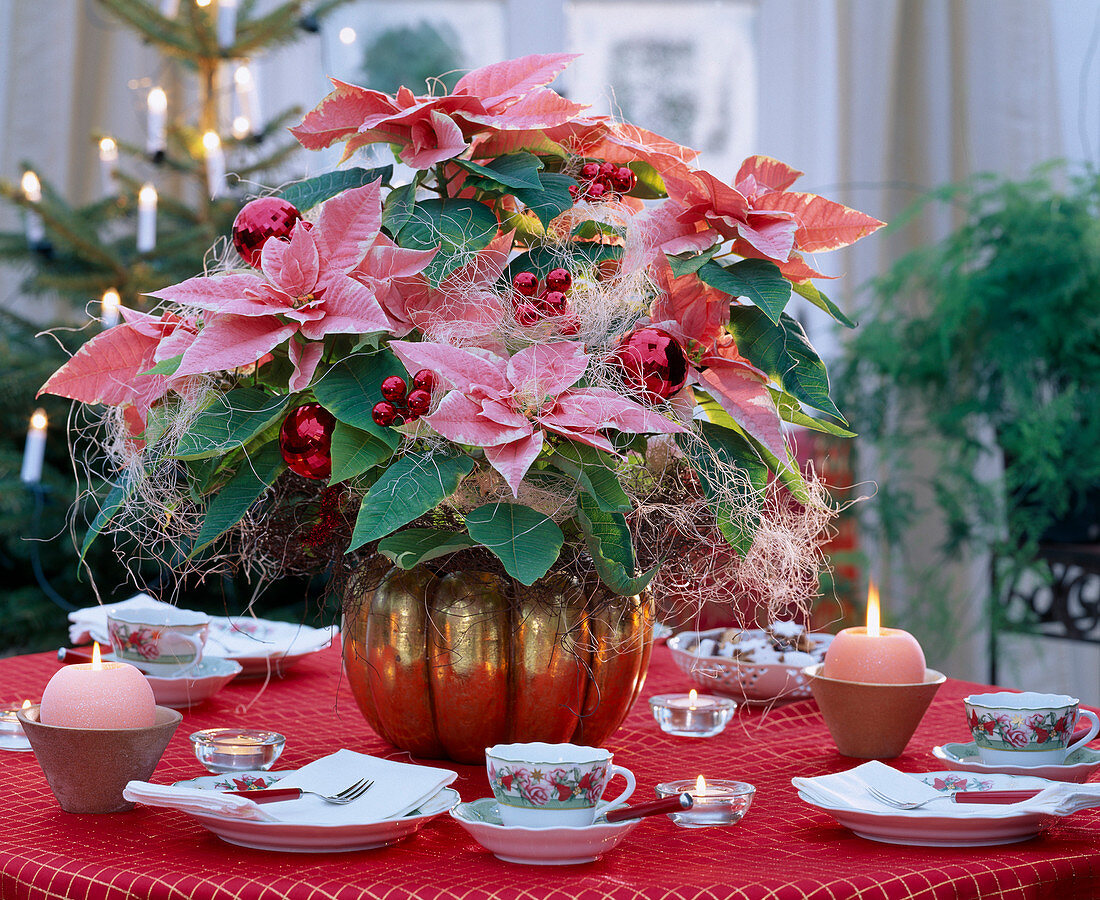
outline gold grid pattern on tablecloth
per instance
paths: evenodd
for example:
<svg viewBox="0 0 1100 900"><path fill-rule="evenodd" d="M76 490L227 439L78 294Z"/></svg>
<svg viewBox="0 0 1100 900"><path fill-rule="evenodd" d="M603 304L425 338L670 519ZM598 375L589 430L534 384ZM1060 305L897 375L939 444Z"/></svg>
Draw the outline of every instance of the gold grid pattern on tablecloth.
<svg viewBox="0 0 1100 900"><path fill-rule="evenodd" d="M617 850L594 864L558 868L521 866L498 861L446 816L428 825L413 838L387 849L334 855L274 853L234 847L219 840L182 813L149 808L105 816L71 816L60 811L32 754L0 753L0 785L6 798L0 817L0 900L135 900L140 897L161 900L349 900L355 898L438 900L587 900L646 897L661 900L909 898L1100 897L1096 828L1100 813L1091 810L1057 822L1043 838L1022 844L988 848L922 848L879 844L859 838L796 798L789 777L838 771L853 764L834 751L815 705L808 700L764 711L743 710L723 735L710 739L673 738L658 731L644 698L688 687L664 649L657 650L642 700L607 745L638 777L637 799L648 799L656 782L704 775L745 780L758 786L755 804L741 824L733 828L679 829L664 816L642 823ZM231 724L275 729L287 735L287 750L275 768L294 768L341 747L404 758L377 738L362 719L340 674L336 650L311 656L261 692L261 682L236 683L204 705L187 712L153 779L163 783L203 774L191 755L187 735L200 728ZM914 771L939 769L930 747L967 734L960 699L976 686L950 681L941 691L898 767ZM0 660L0 682L5 698L37 697L57 666L51 654ZM489 793L481 767L456 767L461 775L455 786L466 801ZM246 714L234 712L254 700Z"/></svg>

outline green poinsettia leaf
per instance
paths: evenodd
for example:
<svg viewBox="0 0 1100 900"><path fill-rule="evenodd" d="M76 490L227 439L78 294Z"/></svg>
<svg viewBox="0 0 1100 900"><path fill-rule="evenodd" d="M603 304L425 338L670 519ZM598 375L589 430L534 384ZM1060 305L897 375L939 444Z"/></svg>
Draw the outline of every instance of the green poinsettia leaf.
<svg viewBox="0 0 1100 900"><path fill-rule="evenodd" d="M608 512L629 512L634 506L621 485L608 456L595 448L568 440L558 445L550 458L550 465L575 481L580 487L594 498L601 509Z"/></svg>
<svg viewBox="0 0 1100 900"><path fill-rule="evenodd" d="M484 166L467 160L455 159L454 163L480 178L496 184L503 188L540 190L543 186L539 174L544 165L533 153L519 152L499 157Z"/></svg>
<svg viewBox="0 0 1100 900"><path fill-rule="evenodd" d="M645 589L656 574L658 567L635 576L636 561L629 527L624 516L619 513L603 511L595 499L582 493L578 497L576 517L599 577L611 590L623 596L633 596Z"/></svg>
<svg viewBox="0 0 1100 900"><path fill-rule="evenodd" d="M389 466L363 499L357 518L348 552L354 551L368 542L382 538L433 509L456 490L461 480L473 469L473 461L467 456L439 452L435 453L409 453Z"/></svg>
<svg viewBox="0 0 1100 900"><path fill-rule="evenodd" d="M571 236L586 240L590 240L601 237L625 237L625 228L607 223L588 220L578 224L571 232Z"/></svg>
<svg viewBox="0 0 1100 900"><path fill-rule="evenodd" d="M410 528L390 535L378 542L378 551L402 569L411 569L420 563L479 545L468 534L432 528Z"/></svg>
<svg viewBox="0 0 1100 900"><path fill-rule="evenodd" d="M576 180L560 173L540 173L540 188L517 188L513 190L514 196L536 215L544 228L548 228L553 219L573 206L574 202L569 190L569 186L576 186Z"/></svg>
<svg viewBox="0 0 1100 900"><path fill-rule="evenodd" d="M842 424L845 420L829 396L829 380L825 364L817 354L799 323L789 315L782 313L777 324L755 307L732 305L730 312L729 332L734 338L740 353L754 365L773 379L788 393L802 403L833 416Z"/></svg>
<svg viewBox="0 0 1100 900"><path fill-rule="evenodd" d="M80 551L79 560L83 561L88 550L94 541L106 526L112 521L119 511L130 501L136 489L136 480L125 476L112 486L89 527L84 537Z"/></svg>
<svg viewBox="0 0 1100 900"><path fill-rule="evenodd" d="M637 177L637 185L629 192L630 196L644 199L658 199L667 197L667 190L664 182L658 171L650 164L641 160L636 160L627 164Z"/></svg>
<svg viewBox="0 0 1100 900"><path fill-rule="evenodd" d="M550 518L522 504L510 503L490 503L473 510L467 515L466 524L470 536L498 557L509 575L526 585L530 585L547 573L557 559L564 540L561 530Z"/></svg>
<svg viewBox="0 0 1100 900"><path fill-rule="evenodd" d="M804 412L798 400L791 395L779 389L768 387L780 416L784 421L823 433L845 438L853 438L857 436L854 432L821 418L811 416Z"/></svg>
<svg viewBox="0 0 1100 900"><path fill-rule="evenodd" d="M829 314L833 319L848 328L857 328L857 323L844 314L842 310L811 282L793 283L794 292L806 299L815 306Z"/></svg>
<svg viewBox="0 0 1100 900"><path fill-rule="evenodd" d="M705 445L689 436L678 435L678 442L699 477L705 494L710 502L720 532L733 549L743 558L752 545L759 522L759 506L763 499L768 477L768 467L742 432L708 422L700 422L699 426ZM740 510L752 509L756 511L740 516L726 495L731 488L737 496L737 505ZM735 469L742 478L730 484L729 469Z"/></svg>
<svg viewBox="0 0 1100 900"><path fill-rule="evenodd" d="M698 275L703 282L735 298L745 298L764 312L776 324L792 294L792 285L782 275L775 263L757 259L745 259L725 267L711 260L699 268Z"/></svg>
<svg viewBox="0 0 1100 900"><path fill-rule="evenodd" d="M151 368L141 373L140 376L153 375L173 375L178 369L184 354L180 354L161 361Z"/></svg>
<svg viewBox="0 0 1100 900"><path fill-rule="evenodd" d="M696 273L714 257L722 248L722 244L718 244L700 253L688 253L673 255L666 254L673 276L678 278L690 274Z"/></svg>
<svg viewBox="0 0 1100 900"><path fill-rule="evenodd" d="M278 443L274 441L263 446L256 453L246 456L236 473L210 500L198 535L189 554L189 559L203 550L240 521L251 507L286 468Z"/></svg>
<svg viewBox="0 0 1100 900"><path fill-rule="evenodd" d="M186 460L222 455L244 445L277 420L282 418L290 397L270 394L256 388L246 387L233 389L217 396L211 405L200 414L179 441L174 457Z"/></svg>
<svg viewBox="0 0 1100 900"><path fill-rule="evenodd" d="M438 249L424 274L432 285L436 286L451 273L472 261L476 252L486 248L497 233L499 223L491 208L481 203L467 200L433 198L416 203L407 220L396 236L397 243L403 247L421 250Z"/></svg>
<svg viewBox="0 0 1100 900"><path fill-rule="evenodd" d="M311 386L315 397L338 421L368 433L393 450L398 446L400 436L394 429L377 425L373 420L371 413L374 403L382 399L378 388L386 377L397 375L408 380L409 376L395 355L388 348L372 353L364 353L346 358L335 365Z"/></svg>
<svg viewBox="0 0 1100 900"><path fill-rule="evenodd" d="M392 454L393 450L390 445L370 433L338 421L333 431L330 450L332 465L329 484L338 484L363 473L388 459Z"/></svg>
<svg viewBox="0 0 1100 900"><path fill-rule="evenodd" d="M291 204L301 212L305 212L317 205L345 191L372 183L380 178L385 183L391 179L393 172L392 165L379 168L371 169L355 167L322 174L290 185L277 195Z"/></svg>
<svg viewBox="0 0 1100 900"><path fill-rule="evenodd" d="M392 237L396 236L407 223L412 215L416 203L415 198L418 183L415 179L412 183L396 187L389 192L383 204L382 219L382 228Z"/></svg>

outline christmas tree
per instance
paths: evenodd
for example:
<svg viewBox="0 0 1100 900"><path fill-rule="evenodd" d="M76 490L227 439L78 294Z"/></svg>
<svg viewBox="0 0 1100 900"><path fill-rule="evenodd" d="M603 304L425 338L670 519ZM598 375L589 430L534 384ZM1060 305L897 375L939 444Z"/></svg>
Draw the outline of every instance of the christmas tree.
<svg viewBox="0 0 1100 900"><path fill-rule="evenodd" d="M59 296L71 301L72 317L64 326L79 322L90 300L98 301L98 318L79 331L62 330L51 336L9 311L0 319L0 372L6 389L0 403L0 420L8 437L0 447L0 572L7 589L0 603L5 643L27 650L64 642L64 619L54 606L95 602L88 571L102 590L124 589L126 573L107 545L81 548L68 538L72 522L79 533L99 506L95 495L105 487L94 479L69 517L71 500L78 492L69 449L56 426L47 442L42 418L27 426L38 405L55 426L65 421L67 405L52 398L34 399L39 386L86 338L119 322L119 306L142 310L146 294L202 271L204 258L220 236L227 234L252 185L287 181L298 145L285 130L302 112L293 108L261 120L252 61L265 52L317 32L325 16L350 0L291 0L261 12L255 0L97 0L97 4L165 56L164 86L154 86L146 92L146 141L139 147L103 133L90 136L98 148L106 196L84 205L71 205L28 160L18 183L0 180L0 198L22 209L24 230L0 234L0 259L23 266L22 294ZM213 608L226 604L225 585L207 586L206 604ZM93 440L74 457L96 452ZM141 574L156 583L157 571Z"/></svg>

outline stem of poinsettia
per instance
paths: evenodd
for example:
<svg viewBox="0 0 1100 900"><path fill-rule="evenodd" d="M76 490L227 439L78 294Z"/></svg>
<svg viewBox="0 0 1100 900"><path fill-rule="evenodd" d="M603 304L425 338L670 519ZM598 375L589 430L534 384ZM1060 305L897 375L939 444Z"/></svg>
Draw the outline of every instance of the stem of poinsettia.
<svg viewBox="0 0 1100 900"><path fill-rule="evenodd" d="M447 191L448 180L446 178L444 172L444 164L441 162L436 165L435 168L437 184L440 195L445 198L448 196Z"/></svg>

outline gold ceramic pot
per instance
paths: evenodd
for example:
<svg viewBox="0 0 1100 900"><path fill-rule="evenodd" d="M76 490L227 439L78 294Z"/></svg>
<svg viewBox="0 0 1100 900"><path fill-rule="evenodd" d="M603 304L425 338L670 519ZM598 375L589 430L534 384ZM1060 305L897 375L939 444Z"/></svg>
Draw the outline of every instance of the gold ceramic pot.
<svg viewBox="0 0 1100 900"><path fill-rule="evenodd" d="M497 743L519 741L570 742L598 746L619 726L642 689L652 646L654 607L649 597L617 597L608 593L586 596L574 580L562 575L548 575L529 588L492 573L472 571L438 575L426 568L382 570L376 563L361 570L349 585L344 604L343 659L353 694L367 721L381 737L417 756L467 763L483 763L485 748Z"/></svg>

